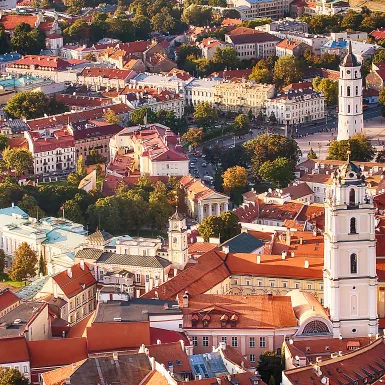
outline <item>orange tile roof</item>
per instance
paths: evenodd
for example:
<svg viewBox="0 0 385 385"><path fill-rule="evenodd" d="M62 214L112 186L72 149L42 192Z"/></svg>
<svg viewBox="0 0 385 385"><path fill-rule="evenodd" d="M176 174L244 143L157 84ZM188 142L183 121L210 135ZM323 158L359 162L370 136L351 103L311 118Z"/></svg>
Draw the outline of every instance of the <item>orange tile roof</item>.
<svg viewBox="0 0 385 385"><path fill-rule="evenodd" d="M257 256L254 254L234 253L229 253L226 260L226 265L232 274L241 274L272 277L292 278L303 279L313 279L322 280L323 276L323 272L322 271L324 266L323 257L317 257L299 256L291 257L289 253L285 260L281 255L260 255L260 264L257 263ZM309 261L309 268L305 268L305 260Z"/></svg>
<svg viewBox="0 0 385 385"><path fill-rule="evenodd" d="M183 323L185 329L203 328L202 317L207 314L210 318L207 329L223 329L227 328L248 329L284 328L297 326L297 320L294 314L290 297L282 296L248 296L202 294L198 296L190 298L187 308L183 308L184 318ZM226 327L223 327L220 319L223 314L227 314L230 318L235 314L237 318L236 326L232 326L229 321ZM192 318L195 313L199 318L197 326L192 326Z"/></svg>
<svg viewBox="0 0 385 385"><path fill-rule="evenodd" d="M150 344L150 331L149 322L132 322L122 323L116 322L114 323L94 323L86 329L88 346L89 352L106 352L120 349L137 348L141 346L141 344Z"/></svg>
<svg viewBox="0 0 385 385"><path fill-rule="evenodd" d="M251 379L255 377L255 374L251 372L247 372L243 373L239 373L230 375L230 379L229 381L228 376L224 376L220 377L222 385L231 385L235 384L242 385L250 385L253 383ZM199 380L193 380L186 382L182 382L177 385L212 385L218 383L215 378L206 378ZM261 385L266 385L265 381L264 383L259 377L258 384ZM233 382L234 379L238 382Z"/></svg>
<svg viewBox="0 0 385 385"><path fill-rule="evenodd" d="M86 328L90 326L91 326L93 320L95 316L95 311L91 313L86 317L82 320L71 327L66 337L69 338L75 338L86 337Z"/></svg>
<svg viewBox="0 0 385 385"><path fill-rule="evenodd" d="M19 138L9 138L8 140L8 144L10 148L22 148L29 149L28 141L23 137Z"/></svg>
<svg viewBox="0 0 385 385"><path fill-rule="evenodd" d="M87 359L85 359L78 362L73 363L72 365L68 365L42 374L42 377L45 385L61 385L66 383L66 379L70 377L86 360Z"/></svg>
<svg viewBox="0 0 385 385"><path fill-rule="evenodd" d="M221 24L223 26L237 25L241 25L242 24L242 20L240 19L227 18L223 20Z"/></svg>
<svg viewBox="0 0 385 385"><path fill-rule="evenodd" d="M7 338L0 339L0 365L12 363L23 362L29 361L29 354L27 346L27 342L24 336L21 337Z"/></svg>
<svg viewBox="0 0 385 385"><path fill-rule="evenodd" d="M173 373L182 373L191 372L191 368L188 356L182 349L181 343L179 342L157 344L145 346L149 351L149 356L154 357L156 361L160 364L164 364L167 371L169 368L169 363L172 362L173 368ZM181 363L177 364L177 359Z"/></svg>
<svg viewBox="0 0 385 385"><path fill-rule="evenodd" d="M234 348L229 345L226 345L226 348L223 352L226 359L232 362L241 367L250 368L254 366L256 365L252 365L250 361L241 354L240 351Z"/></svg>
<svg viewBox="0 0 385 385"><path fill-rule="evenodd" d="M101 76L110 79L114 79L125 80L127 79L131 76L129 75L133 76L133 72L129 70L123 70L107 68L95 67L86 67L88 68L84 68L80 75L80 76L89 77L99 77Z"/></svg>
<svg viewBox="0 0 385 385"><path fill-rule="evenodd" d="M36 27L37 20L37 16L33 15L3 15L0 20L0 21L3 26L5 30L10 31L15 30L16 26L22 23L26 23L26 24L30 25L31 29Z"/></svg>
<svg viewBox="0 0 385 385"><path fill-rule="evenodd" d="M277 44L276 47L279 48L290 50L292 50L298 46L302 44L302 42L294 40L288 39L286 38Z"/></svg>
<svg viewBox="0 0 385 385"><path fill-rule="evenodd" d="M203 254L207 252L216 248L218 246L216 245L211 243L205 242L197 242L190 245L189 244L188 250L188 254Z"/></svg>
<svg viewBox="0 0 385 385"><path fill-rule="evenodd" d="M139 384L142 385L169 385L169 383L167 379L161 374L158 371L154 370Z"/></svg>
<svg viewBox="0 0 385 385"><path fill-rule="evenodd" d="M87 343L86 338L66 338L64 339L41 340L37 341L28 341L27 343L30 356L31 367L36 368L61 366L70 364L84 359L88 357L87 348Z"/></svg>
<svg viewBox="0 0 385 385"><path fill-rule="evenodd" d="M354 381L361 384L362 379L366 378L368 383L373 379L367 373L375 373L375 371L383 371L383 368L376 362L381 362L385 355L385 345L382 337L372 343L351 353L334 358L332 358L316 363L323 375L317 376L314 370L314 365L310 365L302 367L286 370L284 373L291 384L304 385L312 384L317 385L323 385L322 378L327 376L330 385L337 385L344 384L348 382L346 375Z"/></svg>
<svg viewBox="0 0 385 385"><path fill-rule="evenodd" d="M13 292L9 289L7 288L1 291L0 292L0 312L5 309L14 304L21 301L19 297Z"/></svg>
<svg viewBox="0 0 385 385"><path fill-rule="evenodd" d="M202 294L227 278L230 274L223 261L225 254L216 249L213 249L200 257L197 263L189 268L181 272L176 276L170 279L158 287L143 295L144 298L153 298L157 295L159 299L166 300L171 299L175 299L178 294L182 294L187 290L191 296Z"/></svg>
<svg viewBox="0 0 385 385"><path fill-rule="evenodd" d="M205 198L210 195L214 193L224 196L227 196L224 194L222 194L206 186L202 181L191 176L192 175L187 175L180 180L180 183L186 192L189 199L196 201L196 202Z"/></svg>
<svg viewBox="0 0 385 385"><path fill-rule="evenodd" d="M53 275L53 279L58 285L66 296L67 298L71 298L83 291L86 288L96 285L96 281L89 268L85 263L84 270L81 269L80 264L76 264L71 267L72 275L71 279L68 275L66 270L54 276Z"/></svg>
<svg viewBox="0 0 385 385"><path fill-rule="evenodd" d="M292 83L282 89L282 91L288 91L292 89L297 90L309 88L313 89L313 87L312 82L299 82L297 83Z"/></svg>

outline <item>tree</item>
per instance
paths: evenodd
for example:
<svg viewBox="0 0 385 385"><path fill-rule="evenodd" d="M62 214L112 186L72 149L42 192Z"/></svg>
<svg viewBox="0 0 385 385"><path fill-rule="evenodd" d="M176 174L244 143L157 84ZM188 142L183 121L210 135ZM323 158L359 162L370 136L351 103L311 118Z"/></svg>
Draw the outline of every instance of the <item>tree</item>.
<svg viewBox="0 0 385 385"><path fill-rule="evenodd" d="M30 25L26 23L22 22L14 28L14 32L11 41L11 45L13 50L23 55L28 54L39 54L41 50L45 48L45 36L43 32L36 29L32 29Z"/></svg>
<svg viewBox="0 0 385 385"><path fill-rule="evenodd" d="M345 15L342 20L341 23L341 28L344 30L351 30L355 31L356 30L360 30L361 22L363 21L363 17L361 13L357 13L351 10L349 10Z"/></svg>
<svg viewBox="0 0 385 385"><path fill-rule="evenodd" d="M23 281L32 278L36 276L36 270L38 262L38 258L36 252L32 250L28 243L24 242L14 251L14 259L12 267L9 274L10 278L15 281Z"/></svg>
<svg viewBox="0 0 385 385"><path fill-rule="evenodd" d="M274 66L274 79L275 83L279 86L285 86L294 83L298 82L303 79L303 73L301 69L299 60L292 56L283 56L285 57L280 57L277 61Z"/></svg>
<svg viewBox="0 0 385 385"><path fill-rule="evenodd" d="M277 134L269 135L263 134L245 143L244 146L249 153L251 158L251 164L253 173L255 177L258 177L259 169L262 164L267 161L273 161L278 158L283 157L295 164L297 164L302 154L298 146L297 142L293 139Z"/></svg>
<svg viewBox="0 0 385 385"><path fill-rule="evenodd" d="M194 148L195 148L201 144L203 139L203 129L201 129L189 128L189 129L181 138L183 142L186 142Z"/></svg>
<svg viewBox="0 0 385 385"><path fill-rule="evenodd" d="M75 196L75 198L71 200L67 200L63 205L65 218L76 223L84 224L84 218L78 202L79 201ZM61 214L61 212L60 211L58 214L59 218Z"/></svg>
<svg viewBox="0 0 385 385"><path fill-rule="evenodd" d="M0 273L2 273L4 271L6 258L5 253L3 249L0 249Z"/></svg>
<svg viewBox="0 0 385 385"><path fill-rule="evenodd" d="M232 191L236 190L242 190L247 186L248 182L248 175L247 171L244 167L238 166L233 167L229 168L222 174L223 180L223 186L226 193L234 192Z"/></svg>
<svg viewBox="0 0 385 385"><path fill-rule="evenodd" d="M85 0L70 0L69 5L68 3L69 7L67 10L67 13L77 15L81 14L82 8L86 7L85 6Z"/></svg>
<svg viewBox="0 0 385 385"><path fill-rule="evenodd" d="M155 228L160 231L164 229L168 222L168 219L172 213L173 209L167 199L167 196L159 191L154 191L150 193L149 200L149 215L152 219L151 223L153 228Z"/></svg>
<svg viewBox="0 0 385 385"><path fill-rule="evenodd" d="M204 218L198 228L199 233L207 243L210 237L220 237L222 243L240 233L241 227L239 223L238 218L233 212L227 211L218 216L211 216Z"/></svg>
<svg viewBox="0 0 385 385"><path fill-rule="evenodd" d="M91 53L87 54L84 58L86 60L92 62L97 62L97 58L96 57L93 53Z"/></svg>
<svg viewBox="0 0 385 385"><path fill-rule="evenodd" d="M44 218L46 215L44 211L40 208L36 199L31 195L25 194L21 200L18 204L19 208L20 208L27 213L30 217L39 218Z"/></svg>
<svg viewBox="0 0 385 385"><path fill-rule="evenodd" d="M201 102L203 103L199 103L195 106L195 110L193 115L198 124L199 125L203 127L203 130L206 130L216 122L218 118L218 114L216 109L212 108L210 104L207 102Z"/></svg>
<svg viewBox="0 0 385 385"><path fill-rule="evenodd" d="M1 367L0 370L0 385L30 385L29 381L23 376L19 370L13 368Z"/></svg>
<svg viewBox="0 0 385 385"><path fill-rule="evenodd" d="M135 40L135 32L132 21L130 19L125 13L121 13L113 17L112 15L106 20L108 28L108 33L109 37L115 38L120 40L123 42L129 42Z"/></svg>
<svg viewBox="0 0 385 385"><path fill-rule="evenodd" d="M307 156L308 159L317 159L317 156L313 149L311 148Z"/></svg>
<svg viewBox="0 0 385 385"><path fill-rule="evenodd" d="M353 135L349 140L333 141L329 147L328 155L327 159L336 160L347 160L348 155L348 151L350 151L350 160L353 161L368 162L372 160L375 154L375 150L371 143L366 135L360 133Z"/></svg>
<svg viewBox="0 0 385 385"><path fill-rule="evenodd" d="M8 34L5 32L4 28L1 28L0 26L0 54L4 54L8 52L10 52L10 47Z"/></svg>
<svg viewBox="0 0 385 385"><path fill-rule="evenodd" d="M272 74L267 65L265 60L261 59L252 69L252 73L250 74L249 79L254 81L258 83L267 84L271 83L273 79L273 78Z"/></svg>
<svg viewBox="0 0 385 385"><path fill-rule="evenodd" d="M88 165L101 164L106 163L107 159L106 157L100 154L95 148L91 149L89 154L86 159L85 164Z"/></svg>
<svg viewBox="0 0 385 385"><path fill-rule="evenodd" d="M189 25L200 26L206 26L211 22L212 18L212 12L211 8L208 8L200 7L196 5L191 5L191 6L185 9L183 13L182 18L185 23Z"/></svg>
<svg viewBox="0 0 385 385"><path fill-rule="evenodd" d="M16 148L10 149L12 148L7 147L2 154L6 167L10 170L14 170L18 176L25 174L30 170L33 169L33 157L30 151L26 149L20 148Z"/></svg>
<svg viewBox="0 0 385 385"><path fill-rule="evenodd" d="M147 40L151 32L151 22L149 18L143 15L139 14L132 19L132 22L135 29L135 33L136 39L141 40Z"/></svg>
<svg viewBox="0 0 385 385"><path fill-rule="evenodd" d="M385 62L385 50L381 49L377 49L373 56L373 63L380 63Z"/></svg>
<svg viewBox="0 0 385 385"><path fill-rule="evenodd" d="M228 9L224 9L222 13L222 17L225 18L236 19L240 19L241 17L240 13L236 9L232 9L226 8Z"/></svg>
<svg viewBox="0 0 385 385"><path fill-rule="evenodd" d="M91 41L96 42L100 40L107 35L108 26L107 25L106 21L107 17L107 13L96 12L98 13L94 13L92 17L92 21L89 27L90 29ZM87 58L88 54L87 56L84 58Z"/></svg>
<svg viewBox="0 0 385 385"><path fill-rule="evenodd" d="M295 179L295 164L286 158L278 158L273 161L267 161L263 163L259 169L259 175L262 179L271 183L275 187L286 187L289 183Z"/></svg>
<svg viewBox="0 0 385 385"><path fill-rule="evenodd" d="M88 31L90 27L87 22L83 19L78 19L69 26L63 30L64 39L67 41L74 41L72 42L84 40L83 39L87 34L86 32Z"/></svg>
<svg viewBox="0 0 385 385"><path fill-rule="evenodd" d="M277 124L277 119L274 112L272 111L269 117L269 123L274 124L272 125Z"/></svg>
<svg viewBox="0 0 385 385"><path fill-rule="evenodd" d="M245 147L239 144L237 144L232 148L221 149L219 155L218 161L211 163L216 163L221 162L221 168L224 172L229 168L236 166L248 167L250 162L250 158L249 154L245 148ZM215 147L213 146L211 153L215 152Z"/></svg>
<svg viewBox="0 0 385 385"><path fill-rule="evenodd" d="M7 136L2 134L0 134L0 151L3 151L8 145L9 140Z"/></svg>
<svg viewBox="0 0 385 385"><path fill-rule="evenodd" d="M210 237L219 237L221 231L222 225L222 221L220 217L214 216L210 216L205 218L204 218L198 228L199 234L199 235L203 237L205 242L208 242Z"/></svg>
<svg viewBox="0 0 385 385"><path fill-rule="evenodd" d="M240 62L237 51L233 48L231 47L227 47L223 49L217 48L216 52L214 53L212 61L216 64L222 69L229 68L236 68L239 66Z"/></svg>
<svg viewBox="0 0 385 385"><path fill-rule="evenodd" d="M120 117L116 115L116 114L113 110L109 109L104 113L104 117L105 121L111 124L119 124L121 121Z"/></svg>
<svg viewBox="0 0 385 385"><path fill-rule="evenodd" d="M48 97L41 91L24 91L17 94L7 101L4 111L14 118L19 118L32 119L41 117L45 114L58 114L67 111L68 109L64 104L56 101Z"/></svg>
<svg viewBox="0 0 385 385"><path fill-rule="evenodd" d="M385 150L384 150L377 152L376 162L379 163L385 163Z"/></svg>
<svg viewBox="0 0 385 385"><path fill-rule="evenodd" d="M234 120L234 134L240 136L247 134L250 130L250 121L248 116L244 114L239 114Z"/></svg>
<svg viewBox="0 0 385 385"><path fill-rule="evenodd" d="M152 111L150 107L144 107L136 109L130 113L130 121L132 125L141 125L145 124L145 119L147 123L154 123L155 121L155 115L153 111Z"/></svg>
<svg viewBox="0 0 385 385"><path fill-rule="evenodd" d="M271 375L274 379L275 383L281 383L282 377L282 370L284 370L282 363L281 357L277 355L274 351L270 351L266 350L260 356L258 366L258 371L262 378L265 383L269 382Z"/></svg>
<svg viewBox="0 0 385 385"><path fill-rule="evenodd" d="M275 385L276 383L274 378L271 374L269 381L269 385Z"/></svg>
<svg viewBox="0 0 385 385"><path fill-rule="evenodd" d="M45 260L42 254L40 255L39 264L39 274L43 275L41 276L46 276L47 274L47 265Z"/></svg>
<svg viewBox="0 0 385 385"><path fill-rule="evenodd" d="M86 172L85 163L83 155L79 155L76 164L76 173L80 178L84 178L82 177L86 176Z"/></svg>
<svg viewBox="0 0 385 385"><path fill-rule="evenodd" d="M162 11L153 16L151 20L152 29L155 31L159 32L164 33L174 30L176 26L176 21L169 11L166 7L162 9Z"/></svg>
<svg viewBox="0 0 385 385"><path fill-rule="evenodd" d="M70 173L67 178L67 181L69 184L77 187L79 184L82 178L78 174L74 173Z"/></svg>
<svg viewBox="0 0 385 385"><path fill-rule="evenodd" d="M318 77L313 80L313 87L316 91L321 92L325 95L325 100L328 106L335 105L337 104L338 100L338 82L327 78L323 78L321 79Z"/></svg>

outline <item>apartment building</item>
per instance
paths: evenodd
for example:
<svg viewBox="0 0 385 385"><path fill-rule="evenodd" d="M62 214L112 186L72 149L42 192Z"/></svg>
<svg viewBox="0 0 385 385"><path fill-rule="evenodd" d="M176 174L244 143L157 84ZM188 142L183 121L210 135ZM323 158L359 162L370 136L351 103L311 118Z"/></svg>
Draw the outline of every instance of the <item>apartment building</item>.
<svg viewBox="0 0 385 385"><path fill-rule="evenodd" d="M229 7L237 9L246 20L250 19L263 18L282 19L289 11L289 7L290 1L286 0L230 0L228 3Z"/></svg>

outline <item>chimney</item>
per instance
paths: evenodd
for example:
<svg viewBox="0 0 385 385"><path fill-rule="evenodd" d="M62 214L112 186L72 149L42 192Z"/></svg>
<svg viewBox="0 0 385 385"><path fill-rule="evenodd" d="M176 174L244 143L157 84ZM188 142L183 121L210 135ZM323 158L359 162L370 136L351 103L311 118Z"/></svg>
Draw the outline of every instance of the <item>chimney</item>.
<svg viewBox="0 0 385 385"><path fill-rule="evenodd" d="M316 237L317 235L317 231L316 226L313 230L313 236Z"/></svg>
<svg viewBox="0 0 385 385"><path fill-rule="evenodd" d="M285 260L287 255L287 252L286 251L282 251L282 260Z"/></svg>
<svg viewBox="0 0 385 385"><path fill-rule="evenodd" d="M309 261L307 260L305 260L304 265L305 268L309 268Z"/></svg>
<svg viewBox="0 0 385 385"><path fill-rule="evenodd" d="M69 266L69 268L67 268L67 274L69 278L72 278L72 270Z"/></svg>
<svg viewBox="0 0 385 385"><path fill-rule="evenodd" d="M116 361L118 360L118 352L113 352L113 360Z"/></svg>
<svg viewBox="0 0 385 385"><path fill-rule="evenodd" d="M294 251L291 251L291 257L293 258L295 255Z"/></svg>
<svg viewBox="0 0 385 385"><path fill-rule="evenodd" d="M303 239L304 238L300 237L300 242L301 246L303 243Z"/></svg>
<svg viewBox="0 0 385 385"><path fill-rule="evenodd" d="M158 339L157 342L158 346L159 345L161 344L161 340Z"/></svg>
<svg viewBox="0 0 385 385"><path fill-rule="evenodd" d="M222 246L222 250L226 255L226 257L229 253L229 246Z"/></svg>
<svg viewBox="0 0 385 385"><path fill-rule="evenodd" d="M150 349L146 348L145 347L144 352L148 357L150 353L149 354L149 350Z"/></svg>
<svg viewBox="0 0 385 385"><path fill-rule="evenodd" d="M180 342L182 351L185 351L185 344L183 340L178 341Z"/></svg>
<svg viewBox="0 0 385 385"><path fill-rule="evenodd" d="M66 385L71 384L71 379L72 378L68 377L65 379L65 383Z"/></svg>
<svg viewBox="0 0 385 385"><path fill-rule="evenodd" d="M261 262L261 256L259 255L257 255L257 264L260 264Z"/></svg>
<svg viewBox="0 0 385 385"><path fill-rule="evenodd" d="M83 269L83 272L85 268L84 263L84 259L81 259L80 262L80 267L82 271Z"/></svg>
<svg viewBox="0 0 385 385"><path fill-rule="evenodd" d="M339 335L339 339L341 342L343 338L341 332Z"/></svg>
<svg viewBox="0 0 385 385"><path fill-rule="evenodd" d="M272 301L273 297L273 296L270 292L267 296L269 301Z"/></svg>
<svg viewBox="0 0 385 385"><path fill-rule="evenodd" d="M185 294L183 296L183 308L188 308L189 296L188 291L185 291Z"/></svg>

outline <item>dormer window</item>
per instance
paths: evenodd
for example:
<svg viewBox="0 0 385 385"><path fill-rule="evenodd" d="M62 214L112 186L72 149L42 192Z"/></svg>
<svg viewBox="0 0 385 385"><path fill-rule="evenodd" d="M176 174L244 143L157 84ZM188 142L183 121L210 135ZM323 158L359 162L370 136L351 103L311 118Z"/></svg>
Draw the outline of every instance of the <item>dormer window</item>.
<svg viewBox="0 0 385 385"><path fill-rule="evenodd" d="M226 327L227 323L229 319L229 316L227 314L223 314L220 318L221 323L221 327Z"/></svg>
<svg viewBox="0 0 385 385"><path fill-rule="evenodd" d="M206 314L203 318L202 320L203 322L203 327L208 327L210 319L211 319L210 315Z"/></svg>
<svg viewBox="0 0 385 385"><path fill-rule="evenodd" d="M192 319L191 317L192 326L195 327L197 326L199 318L197 314L193 314Z"/></svg>
<svg viewBox="0 0 385 385"><path fill-rule="evenodd" d="M239 318L236 314L233 314L230 319L231 323L231 327L235 327Z"/></svg>

